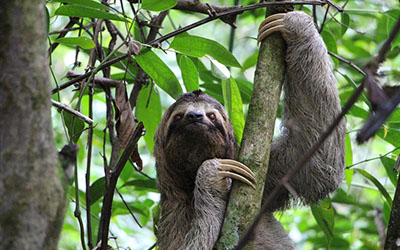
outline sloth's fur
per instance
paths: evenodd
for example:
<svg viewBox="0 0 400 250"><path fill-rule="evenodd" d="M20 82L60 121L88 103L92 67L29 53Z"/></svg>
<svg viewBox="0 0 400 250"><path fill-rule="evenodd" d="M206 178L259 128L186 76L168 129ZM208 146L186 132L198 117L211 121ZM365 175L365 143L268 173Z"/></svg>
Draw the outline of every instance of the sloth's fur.
<svg viewBox="0 0 400 250"><path fill-rule="evenodd" d="M212 249L221 227L226 206L227 194L230 188L230 180L217 175L219 163L214 158L225 158L236 159L237 147L234 137L232 126L221 104L201 91L195 91L181 96L165 113L155 136L155 151L158 185L161 195L160 205L162 210L157 236L159 249ZM282 134L273 141L264 194L264 198L270 193L280 180L299 160L318 139L341 110L331 64L324 44L310 17L301 12L291 12L286 15L283 22L284 28L282 34L287 44L286 62L287 66L283 105ZM311 159L290 183L298 195L294 202L308 204L316 202L335 190L343 179L344 167L344 144L345 128L342 122ZM256 231L256 249L294 249L293 243L270 211L265 215ZM273 204L274 210L283 210L293 203L293 198L287 193ZM201 122L193 122L193 114L201 115Z"/></svg>

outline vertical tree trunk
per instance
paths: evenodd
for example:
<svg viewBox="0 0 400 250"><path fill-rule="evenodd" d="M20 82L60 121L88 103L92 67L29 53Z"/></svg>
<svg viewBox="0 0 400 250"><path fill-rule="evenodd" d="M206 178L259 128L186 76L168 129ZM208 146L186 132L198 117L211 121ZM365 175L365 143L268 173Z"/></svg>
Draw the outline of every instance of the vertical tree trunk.
<svg viewBox="0 0 400 250"><path fill-rule="evenodd" d="M399 249L400 247L400 178L399 176L398 180L392 207L386 237L384 247L385 250L395 249Z"/></svg>
<svg viewBox="0 0 400 250"><path fill-rule="evenodd" d="M44 0L16 0L14 1L3 1L0 10L0 249L57 249L57 243L64 216L66 204L63 171L58 167L52 134L50 110L50 89L48 75L46 45L46 30Z"/></svg>
<svg viewBox="0 0 400 250"><path fill-rule="evenodd" d="M233 249L237 244L240 238L244 235L258 213L261 205L263 190L267 172L271 145L274 132L274 127L285 69L285 43L280 34L276 33L264 39L261 43L254 80L254 86L251 101L249 108L238 160L251 168L255 174L257 179L257 190L255 191L248 186L237 183L233 186L230 197L220 238L216 245L216 249ZM277 12L274 8L270 8L267 14L268 16ZM246 249L253 249L253 242L249 241Z"/></svg>

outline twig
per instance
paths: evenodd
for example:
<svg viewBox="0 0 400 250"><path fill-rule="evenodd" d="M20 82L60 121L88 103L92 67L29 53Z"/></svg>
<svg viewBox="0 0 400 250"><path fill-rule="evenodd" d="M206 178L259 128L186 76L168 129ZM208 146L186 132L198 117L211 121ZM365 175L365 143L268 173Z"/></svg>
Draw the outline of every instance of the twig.
<svg viewBox="0 0 400 250"><path fill-rule="evenodd" d="M74 26L74 25L78 20L78 18L74 17L70 17L70 20L64 28L65 31L60 33L57 37L57 39L65 37L68 32L68 28L69 29ZM56 43L51 44L48 50L49 55L50 54L56 49L59 44L59 43L54 42Z"/></svg>
<svg viewBox="0 0 400 250"><path fill-rule="evenodd" d="M143 127L144 129L143 123L140 122L137 126L127 145L115 167L111 168L111 173L110 182L108 187L104 195L103 201L103 205L101 215L101 220L102 225L101 236L102 245L101 243L101 250L106 250L108 239L108 234L111 216L112 203L113 199L114 193L118 179L132 151L134 150L139 139L142 135Z"/></svg>
<svg viewBox="0 0 400 250"><path fill-rule="evenodd" d="M121 84L122 84L122 82L108 78L100 77L94 77L94 81L91 82L93 82L97 85L101 85L111 87L116 87ZM76 78L84 76L82 75L84 74L80 74L73 71L68 71L67 75L65 76L68 78ZM91 83L90 86L92 85Z"/></svg>
<svg viewBox="0 0 400 250"><path fill-rule="evenodd" d="M371 161L380 159L387 156L388 155L392 153L400 148L400 146L398 147L397 147L390 151L384 154L379 156L366 159L353 164L345 167L347 168L345 169L350 169L355 166L361 164Z"/></svg>
<svg viewBox="0 0 400 250"><path fill-rule="evenodd" d="M329 4L326 9L326 11L322 22L321 25L320 30L319 28L319 32L320 34L323 30L324 26L326 22L327 16L329 12L329 6L330 8Z"/></svg>
<svg viewBox="0 0 400 250"><path fill-rule="evenodd" d="M352 62L337 55L329 51L328 50L328 54L334 57L340 61L341 61L347 64L353 68L357 71L364 76L366 76L366 73L356 65Z"/></svg>
<svg viewBox="0 0 400 250"><path fill-rule="evenodd" d="M91 219L91 209L90 188L90 174L92 150L93 134L93 124L89 124L88 137L87 146L88 144L87 155L87 163L85 176L86 192L85 194L86 198L86 217L88 241L88 245L89 249L93 248L92 230ZM89 116L92 120L93 116L93 86L89 86Z"/></svg>
<svg viewBox="0 0 400 250"><path fill-rule="evenodd" d="M67 28L61 29L63 30L49 32L49 35L53 35L62 33L66 32L73 31L80 29L82 29L82 27L70 27L72 28ZM88 29L94 26L94 23L89 23L89 24L85 26L83 26L87 29Z"/></svg>
<svg viewBox="0 0 400 250"><path fill-rule="evenodd" d="M75 185L75 199L76 201L75 206L74 215L77 219L79 224L80 232L80 237L82 248L84 250L86 250L85 237L84 227L81 215L80 207L79 192L78 170L76 163L75 161L74 181Z"/></svg>
<svg viewBox="0 0 400 250"><path fill-rule="evenodd" d="M137 225L141 228L142 228L142 226L138 220L133 213L133 212L128 204L125 200L121 193L119 191L117 187L116 189L115 189L123 203L124 203L125 206L128 210L130 214L133 218Z"/></svg>
<svg viewBox="0 0 400 250"><path fill-rule="evenodd" d="M343 12L344 10L343 8L339 6L335 3L330 0L325 0L328 5L333 7L334 8L339 12Z"/></svg>
<svg viewBox="0 0 400 250"><path fill-rule="evenodd" d="M387 230L385 242L384 247L385 250L398 249L398 243L400 236L400 178L398 178L397 186L393 200L390 217Z"/></svg>
<svg viewBox="0 0 400 250"><path fill-rule="evenodd" d="M87 123L88 124L93 124L93 120L90 118L75 110L66 105L61 103L54 100L51 100L52 105L58 108L62 109L71 114L74 115L81 120Z"/></svg>

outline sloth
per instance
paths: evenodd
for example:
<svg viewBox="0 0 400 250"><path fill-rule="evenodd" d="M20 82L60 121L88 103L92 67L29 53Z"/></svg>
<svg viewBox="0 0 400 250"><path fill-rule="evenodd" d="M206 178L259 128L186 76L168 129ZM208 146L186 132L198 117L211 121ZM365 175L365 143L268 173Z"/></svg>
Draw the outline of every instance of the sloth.
<svg viewBox="0 0 400 250"><path fill-rule="evenodd" d="M232 126L222 105L214 99L199 90L181 95L166 111L155 135L154 151L156 162L158 188L161 194L160 200L161 214L157 232L157 243L160 249L211 249L217 240L223 220L232 179L240 181L254 187L255 183L254 174L244 165L235 161L238 149ZM275 14L265 19L260 25L258 39L260 41L273 32L280 32L287 44L286 59L286 76L284 87L283 109L281 134L273 140L263 198L268 196L281 179L317 141L319 137L340 112L341 108L331 64L324 44L311 18L302 12L290 12L283 14ZM344 172L344 146L345 128L343 120L296 177L288 182L295 191L296 197L287 191L274 202L272 209L263 216L255 233L255 249L295 249L294 244L280 224L273 216L274 211L283 210L294 204L310 204L318 201L337 189L343 178Z"/></svg>

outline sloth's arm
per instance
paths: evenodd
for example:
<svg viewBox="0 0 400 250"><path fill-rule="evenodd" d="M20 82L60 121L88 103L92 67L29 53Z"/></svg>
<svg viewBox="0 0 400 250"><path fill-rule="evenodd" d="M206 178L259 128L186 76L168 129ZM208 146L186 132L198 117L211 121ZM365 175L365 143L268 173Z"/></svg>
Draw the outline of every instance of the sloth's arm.
<svg viewBox="0 0 400 250"><path fill-rule="evenodd" d="M240 163L229 159L213 159L205 161L199 168L196 177L194 193L194 204L195 216L191 224L191 229L186 235L181 250L192 249L212 249L218 237L226 208L227 196L231 186L231 178L241 181L255 188L254 184L255 180L254 174L247 167Z"/></svg>
<svg viewBox="0 0 400 250"><path fill-rule="evenodd" d="M304 155L318 140L321 135L338 115L341 109L334 77L328 55L326 47L313 23L312 18L301 12L292 12L285 14L278 14L266 19L260 26L259 35L259 41L272 32L280 31L287 44L286 65L286 81L284 85L284 92L282 126L282 134L273 143L271 151L269 167L265 187L265 194L269 194L285 174L300 161ZM342 122L311 159L290 182L297 195L297 200L307 204L315 202L323 198L330 192L334 191L342 181L344 170L344 145L345 129L344 122ZM289 194L285 193L274 205L274 209L282 209L289 205Z"/></svg>

